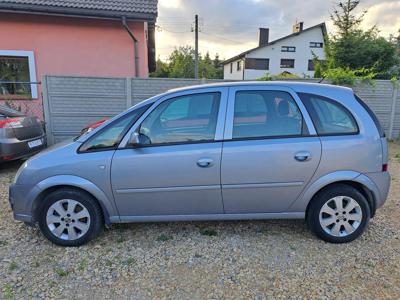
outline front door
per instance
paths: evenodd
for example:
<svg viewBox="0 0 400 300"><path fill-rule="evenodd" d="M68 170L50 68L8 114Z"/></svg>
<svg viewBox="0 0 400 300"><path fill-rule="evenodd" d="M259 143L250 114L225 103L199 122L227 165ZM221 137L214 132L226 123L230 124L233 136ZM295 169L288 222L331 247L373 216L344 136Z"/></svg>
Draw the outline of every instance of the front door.
<svg viewBox="0 0 400 300"><path fill-rule="evenodd" d="M313 175L319 163L321 154L321 144L319 138L309 134L315 132L307 112L295 93L284 87L252 87L230 88L230 100L227 115L227 122L223 147L222 168L221 176L224 206L226 213L268 213L285 212L299 195Z"/></svg>
<svg viewBox="0 0 400 300"><path fill-rule="evenodd" d="M223 212L223 207L221 194L220 169L222 146L221 137L223 133L223 126L227 94L226 89L209 88L195 94L184 92L162 99L145 115L138 122L132 129L139 137L140 146L135 148L125 147L116 151L113 158L111 174L112 186L117 206L122 220L137 216L219 214Z"/></svg>

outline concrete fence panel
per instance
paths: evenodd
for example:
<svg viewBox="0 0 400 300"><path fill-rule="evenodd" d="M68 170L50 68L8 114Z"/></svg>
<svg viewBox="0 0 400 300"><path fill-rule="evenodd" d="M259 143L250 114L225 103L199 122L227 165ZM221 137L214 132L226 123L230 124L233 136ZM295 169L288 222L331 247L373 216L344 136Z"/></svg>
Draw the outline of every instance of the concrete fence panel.
<svg viewBox="0 0 400 300"><path fill-rule="evenodd" d="M222 81L220 80L170 79L158 78L108 78L57 76L43 76L43 87L44 111L45 114L46 129L49 145L78 135L82 128L103 118L109 118L138 103L148 98L174 88ZM368 104L378 117L387 134L391 138L398 138L400 131L400 97L399 84L389 81L379 80L373 85L358 83L353 90ZM312 79L301 81L317 82L318 80Z"/></svg>

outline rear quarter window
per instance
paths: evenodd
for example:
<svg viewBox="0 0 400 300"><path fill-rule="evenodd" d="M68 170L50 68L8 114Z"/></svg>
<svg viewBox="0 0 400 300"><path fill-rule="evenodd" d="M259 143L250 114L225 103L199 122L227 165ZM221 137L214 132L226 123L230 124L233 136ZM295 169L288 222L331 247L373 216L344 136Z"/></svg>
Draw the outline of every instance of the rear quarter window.
<svg viewBox="0 0 400 300"><path fill-rule="evenodd" d="M299 93L299 95L311 117L318 134L319 135L340 135L357 134L359 130L357 123L355 119L348 109L338 102L329 98L323 96L305 93Z"/></svg>
<svg viewBox="0 0 400 300"><path fill-rule="evenodd" d="M355 94L354 93L355 98L358 102L367 112L373 121L380 135L380 137L385 137L385 133L383 128L380 123L377 117L373 111L371 109L360 97Z"/></svg>

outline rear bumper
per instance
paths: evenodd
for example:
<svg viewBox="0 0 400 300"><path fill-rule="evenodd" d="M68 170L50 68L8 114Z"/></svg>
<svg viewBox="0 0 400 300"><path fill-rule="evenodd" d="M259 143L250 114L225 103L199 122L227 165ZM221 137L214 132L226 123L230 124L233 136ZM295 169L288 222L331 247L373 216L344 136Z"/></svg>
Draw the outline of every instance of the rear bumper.
<svg viewBox="0 0 400 300"><path fill-rule="evenodd" d="M375 193L375 196L376 208L380 208L383 205L387 199L390 187L391 179L389 172L378 172L374 173L369 173L365 174L376 186L379 193Z"/></svg>
<svg viewBox="0 0 400 300"><path fill-rule="evenodd" d="M22 158L33 155L39 152L45 148L47 143L45 134L31 139L22 141L15 139L7 139L3 140L0 144L0 162L14 160ZM42 145L37 147L31 148L27 144L32 141L42 139Z"/></svg>

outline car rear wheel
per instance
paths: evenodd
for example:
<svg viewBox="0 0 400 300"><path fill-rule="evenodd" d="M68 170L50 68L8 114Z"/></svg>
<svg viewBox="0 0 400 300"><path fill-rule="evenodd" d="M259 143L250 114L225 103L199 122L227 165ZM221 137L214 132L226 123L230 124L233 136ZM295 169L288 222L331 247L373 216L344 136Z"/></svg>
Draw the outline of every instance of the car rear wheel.
<svg viewBox="0 0 400 300"><path fill-rule="evenodd" d="M364 196L357 190L350 186L342 184L338 184L324 190L316 195L310 205L307 215L307 221L311 229L319 238L332 243L344 243L352 241L362 234L370 219L370 208L368 203Z"/></svg>
<svg viewBox="0 0 400 300"><path fill-rule="evenodd" d="M56 191L48 195L45 199L39 215L39 226L42 232L49 240L58 245L65 246L79 246L85 244L96 236L103 229L103 218L101 209L95 199L86 193L73 189L64 188Z"/></svg>

